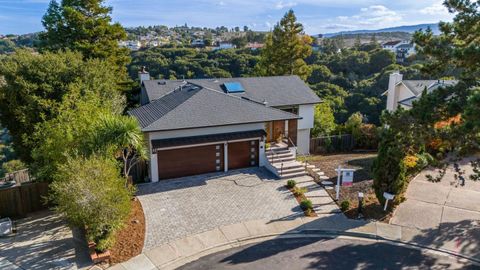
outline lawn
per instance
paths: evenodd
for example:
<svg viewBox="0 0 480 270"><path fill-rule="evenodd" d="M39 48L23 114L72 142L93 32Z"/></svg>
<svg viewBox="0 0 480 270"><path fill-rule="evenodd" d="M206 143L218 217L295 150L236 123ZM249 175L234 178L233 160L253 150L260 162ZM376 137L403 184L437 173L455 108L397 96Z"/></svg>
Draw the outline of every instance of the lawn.
<svg viewBox="0 0 480 270"><path fill-rule="evenodd" d="M309 162L322 170L325 174L332 182L336 183L337 179L337 174L335 170L340 166L344 168L351 168L356 169L354 176L354 182L352 187L341 187L339 199L336 203L340 206L343 201L349 201L349 208L344 213L351 218L358 218L358 192L364 192L364 201L363 212L364 218L386 221L390 218L383 210L376 197L372 187L373 181L373 176L371 170L372 163L378 154L370 152L367 153L349 153L322 155L313 155L309 158ZM335 199L335 190L327 190L331 197Z"/></svg>

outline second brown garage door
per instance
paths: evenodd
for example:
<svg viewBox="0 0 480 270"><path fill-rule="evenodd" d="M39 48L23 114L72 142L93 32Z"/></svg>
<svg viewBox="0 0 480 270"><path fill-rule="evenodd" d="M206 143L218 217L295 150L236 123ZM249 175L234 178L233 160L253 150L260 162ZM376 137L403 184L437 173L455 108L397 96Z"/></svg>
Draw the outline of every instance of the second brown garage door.
<svg viewBox="0 0 480 270"><path fill-rule="evenodd" d="M251 141L244 141L240 142L228 143L228 169L236 169L254 166L258 166L258 140L253 140Z"/></svg>
<svg viewBox="0 0 480 270"><path fill-rule="evenodd" d="M158 168L159 179L165 179L174 178L218 171L223 171L224 167L224 155L223 144L216 145L212 145L166 150L160 150L157 152Z"/></svg>

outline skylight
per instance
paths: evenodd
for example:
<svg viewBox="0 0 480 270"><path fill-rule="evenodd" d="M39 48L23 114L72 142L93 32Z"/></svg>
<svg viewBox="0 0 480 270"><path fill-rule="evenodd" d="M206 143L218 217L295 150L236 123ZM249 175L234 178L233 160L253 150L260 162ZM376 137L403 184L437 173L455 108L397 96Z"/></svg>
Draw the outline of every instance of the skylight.
<svg viewBox="0 0 480 270"><path fill-rule="evenodd" d="M224 83L225 91L226 89L227 93L241 93L246 91L244 89L240 82L226 82L228 83Z"/></svg>

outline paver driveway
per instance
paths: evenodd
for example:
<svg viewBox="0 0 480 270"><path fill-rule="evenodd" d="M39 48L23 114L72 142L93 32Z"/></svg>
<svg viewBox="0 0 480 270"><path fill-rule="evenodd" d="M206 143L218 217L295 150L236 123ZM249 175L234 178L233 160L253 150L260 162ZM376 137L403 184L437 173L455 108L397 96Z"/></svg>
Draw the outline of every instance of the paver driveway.
<svg viewBox="0 0 480 270"><path fill-rule="evenodd" d="M250 168L221 174L217 173L162 181L138 186L138 197L142 204L146 220L146 236L144 250L148 250L170 241L190 235L210 230L219 226L238 223L244 221L259 219L290 219L303 215L298 203L288 190L284 187L286 180L278 180L269 172L262 168Z"/></svg>

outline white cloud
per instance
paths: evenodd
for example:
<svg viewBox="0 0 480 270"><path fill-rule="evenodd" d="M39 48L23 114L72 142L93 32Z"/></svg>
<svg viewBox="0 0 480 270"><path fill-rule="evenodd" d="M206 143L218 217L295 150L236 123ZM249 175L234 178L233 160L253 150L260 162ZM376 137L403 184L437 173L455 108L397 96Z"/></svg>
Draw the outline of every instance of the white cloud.
<svg viewBox="0 0 480 270"><path fill-rule="evenodd" d="M328 28L331 29L335 27L349 29L358 28L358 26L365 27L373 27L378 28L388 26L392 23L402 21L402 16L395 11L388 8L382 5L372 5L367 7L361 8L359 13L349 16L336 16L337 21L342 22L342 24L334 23L330 24Z"/></svg>
<svg viewBox="0 0 480 270"><path fill-rule="evenodd" d="M295 6L298 4L295 2L290 1L288 2L280 1L276 3L275 8L278 9L290 8Z"/></svg>
<svg viewBox="0 0 480 270"><path fill-rule="evenodd" d="M428 15L445 15L449 14L448 11L448 9L440 2L424 8L420 10L420 13Z"/></svg>

